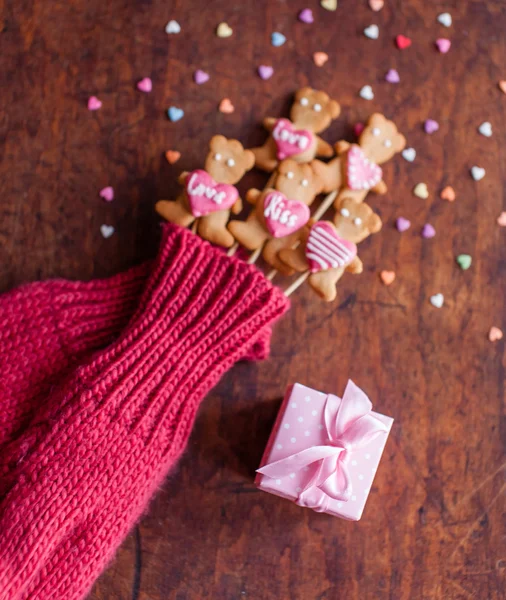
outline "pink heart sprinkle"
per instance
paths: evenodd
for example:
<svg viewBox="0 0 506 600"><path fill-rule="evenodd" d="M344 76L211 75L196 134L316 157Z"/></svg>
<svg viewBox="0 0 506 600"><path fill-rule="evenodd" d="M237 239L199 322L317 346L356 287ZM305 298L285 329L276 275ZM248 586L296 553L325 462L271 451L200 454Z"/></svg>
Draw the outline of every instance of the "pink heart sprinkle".
<svg viewBox="0 0 506 600"><path fill-rule="evenodd" d="M273 74L274 70L272 66L270 66L262 65L258 67L258 73L261 78L261 79L266 80L270 78Z"/></svg>
<svg viewBox="0 0 506 600"><path fill-rule="evenodd" d="M104 188L99 192L99 196L104 200L108 202L111 202L114 198L114 189L110 186L108 186Z"/></svg>
<svg viewBox="0 0 506 600"><path fill-rule="evenodd" d="M425 224L422 229L422 230L421 234L423 238L428 239L433 237L437 234L434 228L431 224Z"/></svg>
<svg viewBox="0 0 506 600"><path fill-rule="evenodd" d="M432 119L427 119L424 124L424 128L426 133L431 134L439 130L439 123L436 121Z"/></svg>
<svg viewBox="0 0 506 600"><path fill-rule="evenodd" d="M137 88L138 90L146 93L150 93L152 90L152 81L150 78L146 77L141 80L137 83Z"/></svg>
<svg viewBox="0 0 506 600"><path fill-rule="evenodd" d="M435 41L437 47L440 52L444 54L448 52L450 50L451 46L451 41L448 39L444 38L440 38Z"/></svg>
<svg viewBox="0 0 506 600"><path fill-rule="evenodd" d="M399 217L396 221L396 226L399 232L403 232L408 230L411 226L411 222L407 219L403 217Z"/></svg>
<svg viewBox="0 0 506 600"><path fill-rule="evenodd" d="M312 10L308 8L304 8L306 9L301 10L298 16L298 19L302 22L308 24L314 23L314 19Z"/></svg>
<svg viewBox="0 0 506 600"><path fill-rule="evenodd" d="M353 130L356 137L359 137L362 132L363 132L365 128L365 124L361 122L357 122L353 127Z"/></svg>
<svg viewBox="0 0 506 600"><path fill-rule="evenodd" d="M199 69L194 72L194 79L195 83L199 85L207 82L210 78L209 74Z"/></svg>
<svg viewBox="0 0 506 600"><path fill-rule="evenodd" d="M97 97L93 96L89 98L88 103L88 110L93 111L98 110L102 107L102 103Z"/></svg>
<svg viewBox="0 0 506 600"><path fill-rule="evenodd" d="M396 69L391 69L385 74L385 79L387 82L395 84L400 82L400 77Z"/></svg>

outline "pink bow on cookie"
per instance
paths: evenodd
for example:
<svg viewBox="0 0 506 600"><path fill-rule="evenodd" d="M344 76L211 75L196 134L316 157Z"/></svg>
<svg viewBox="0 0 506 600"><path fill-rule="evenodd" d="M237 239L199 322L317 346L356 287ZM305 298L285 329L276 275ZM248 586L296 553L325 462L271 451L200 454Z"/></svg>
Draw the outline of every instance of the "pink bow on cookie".
<svg viewBox="0 0 506 600"><path fill-rule="evenodd" d="M205 171L201 170L196 170L187 175L186 186L186 190L189 201L190 209L194 217L201 217L213 212L230 209L234 204L239 196L237 189L232 185L215 182L213 178Z"/></svg>
<svg viewBox="0 0 506 600"><path fill-rule="evenodd" d="M361 148L357 145L352 145L348 152L347 163L347 176L349 188L353 190L370 190L382 180L382 171L381 167L369 160Z"/></svg>
<svg viewBox="0 0 506 600"><path fill-rule="evenodd" d="M309 148L313 141L313 134L307 130L296 130L288 119L278 119L272 133L274 139L277 147L277 156L278 160L283 160L291 156L300 154Z"/></svg>

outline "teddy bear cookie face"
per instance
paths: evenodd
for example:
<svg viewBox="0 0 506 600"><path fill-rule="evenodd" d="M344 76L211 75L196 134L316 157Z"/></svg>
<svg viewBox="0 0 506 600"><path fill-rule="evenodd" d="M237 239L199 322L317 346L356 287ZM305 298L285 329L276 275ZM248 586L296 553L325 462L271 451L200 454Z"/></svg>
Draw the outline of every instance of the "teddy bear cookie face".
<svg viewBox="0 0 506 600"><path fill-rule="evenodd" d="M253 153L249 150L245 150L240 142L232 139L228 139L221 135L216 135L211 139L210 146L210 151L206 159L205 165L205 169L215 181L228 184L234 184L238 182L246 172L253 168L255 159Z"/></svg>
<svg viewBox="0 0 506 600"><path fill-rule="evenodd" d="M359 144L373 162L380 164L388 161L398 152L402 151L406 145L406 141L403 135L399 133L396 126L393 122L386 119L383 115L377 113L372 115L369 119L366 127L361 134Z"/></svg>
<svg viewBox="0 0 506 600"><path fill-rule="evenodd" d="M299 127L307 129L315 133L318 133L324 130L330 125L331 121L339 116L340 112L340 105L329 97L325 92L315 90L309 87L305 87L298 91L295 96L295 100L290 113L290 120Z"/></svg>
<svg viewBox="0 0 506 600"><path fill-rule="evenodd" d="M274 185L275 189L283 194L288 198L300 201L307 205L311 204L316 195L321 192L323 185L321 179L317 176L311 163L298 163L291 159L281 162L278 168L275 184Z"/></svg>
<svg viewBox="0 0 506 600"><path fill-rule="evenodd" d="M370 235L379 231L382 226L382 222L379 216L364 202L358 203L350 198L344 198L336 211L334 218L334 224L337 234L341 237L356 244L362 241Z"/></svg>

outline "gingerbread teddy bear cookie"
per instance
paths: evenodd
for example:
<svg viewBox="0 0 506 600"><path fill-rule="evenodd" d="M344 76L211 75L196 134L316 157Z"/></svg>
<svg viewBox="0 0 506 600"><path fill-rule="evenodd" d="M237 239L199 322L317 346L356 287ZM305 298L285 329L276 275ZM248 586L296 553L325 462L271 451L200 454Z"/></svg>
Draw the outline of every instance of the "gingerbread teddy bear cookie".
<svg viewBox="0 0 506 600"><path fill-rule="evenodd" d="M155 208L164 219L186 228L198 218L198 234L212 243L228 248L234 244L234 238L226 228L231 213L238 214L242 209L242 202L238 192L234 185L254 166L254 154L249 150L245 150L239 141L216 135L210 140L210 150L206 158L204 170L200 169L181 173L178 182L186 187L175 201L158 201Z"/></svg>
<svg viewBox="0 0 506 600"><path fill-rule="evenodd" d="M381 218L365 203L358 203L350 198L345 198L342 202L332 222L327 221L309 222L301 232L301 244L294 249L284 249L279 252L279 258L293 270L301 272L309 272L308 283L328 303L336 298L336 285L346 270L354 274L360 274L364 268L357 254L357 244L373 233L378 232L382 226Z"/></svg>
<svg viewBox="0 0 506 600"><path fill-rule="evenodd" d="M317 156L330 157L334 154L330 144L321 139L317 134L328 128L332 120L337 118L340 113L340 105L324 92L305 87L299 90L295 95L295 99L290 114L290 119L265 118L263 122L264 127L272 133L263 146L251 149L255 155L255 166L263 171L271 172L275 170L279 161L289 158L301 163L309 162Z"/></svg>

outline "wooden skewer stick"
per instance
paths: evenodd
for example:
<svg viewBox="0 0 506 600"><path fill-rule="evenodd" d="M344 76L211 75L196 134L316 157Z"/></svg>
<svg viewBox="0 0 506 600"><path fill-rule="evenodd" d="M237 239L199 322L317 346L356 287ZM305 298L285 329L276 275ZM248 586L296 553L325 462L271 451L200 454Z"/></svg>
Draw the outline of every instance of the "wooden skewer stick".
<svg viewBox="0 0 506 600"><path fill-rule="evenodd" d="M250 256L247 262L249 264L254 264L261 254L263 249L263 245L262 245L254 251L253 252Z"/></svg>
<svg viewBox="0 0 506 600"><path fill-rule="evenodd" d="M310 275L310 271L308 270L303 273L285 290L284 294L287 298L288 297L300 287L306 280L309 276Z"/></svg>
<svg viewBox="0 0 506 600"><path fill-rule="evenodd" d="M229 249L227 253L227 256L233 256L236 252L239 247L239 246L238 242L234 242L234 243Z"/></svg>
<svg viewBox="0 0 506 600"><path fill-rule="evenodd" d="M198 225L198 219L196 219L193 223L191 227L191 232L195 234L197 233Z"/></svg>

